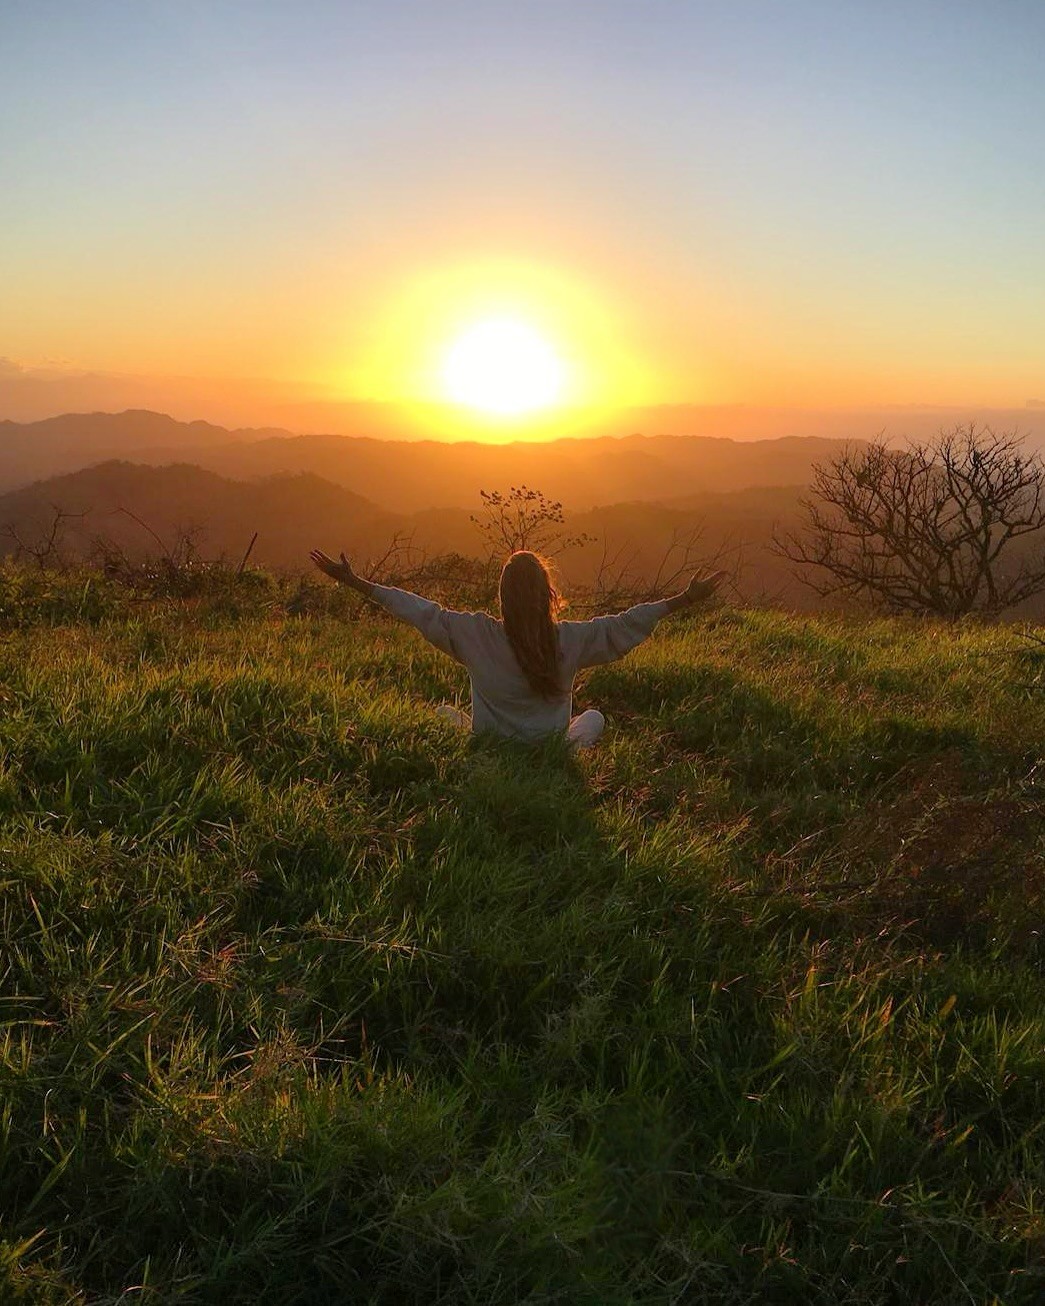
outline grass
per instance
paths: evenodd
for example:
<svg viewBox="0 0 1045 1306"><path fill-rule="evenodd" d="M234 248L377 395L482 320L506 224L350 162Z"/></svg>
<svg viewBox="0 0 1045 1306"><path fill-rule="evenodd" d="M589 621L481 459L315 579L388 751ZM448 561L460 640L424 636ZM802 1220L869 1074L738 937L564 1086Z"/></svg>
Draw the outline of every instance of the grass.
<svg viewBox="0 0 1045 1306"><path fill-rule="evenodd" d="M463 673L408 630L382 620L111 602L60 625L10 621L0 649L0 1300L34 1302L468 1303L1039 1302L1045 1289L1045 760L1045 657L1011 629L815 619L730 610L670 622L628 660L593 674L578 699L607 711L608 736L589 754L475 745L440 722L429 705L464 692Z"/></svg>

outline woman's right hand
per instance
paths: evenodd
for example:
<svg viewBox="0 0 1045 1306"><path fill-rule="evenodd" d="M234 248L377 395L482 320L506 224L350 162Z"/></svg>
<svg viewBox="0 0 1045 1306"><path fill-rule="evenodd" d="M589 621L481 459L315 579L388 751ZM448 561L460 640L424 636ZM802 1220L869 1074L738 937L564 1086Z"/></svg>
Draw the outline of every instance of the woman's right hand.
<svg viewBox="0 0 1045 1306"><path fill-rule="evenodd" d="M712 597L722 582L728 575L727 571L721 570L705 576L693 576L684 592L689 603L694 603L708 599Z"/></svg>
<svg viewBox="0 0 1045 1306"><path fill-rule="evenodd" d="M317 568L337 582L351 585L358 579L344 553L340 553L340 562L336 561L320 550L313 550L310 554L310 559Z"/></svg>

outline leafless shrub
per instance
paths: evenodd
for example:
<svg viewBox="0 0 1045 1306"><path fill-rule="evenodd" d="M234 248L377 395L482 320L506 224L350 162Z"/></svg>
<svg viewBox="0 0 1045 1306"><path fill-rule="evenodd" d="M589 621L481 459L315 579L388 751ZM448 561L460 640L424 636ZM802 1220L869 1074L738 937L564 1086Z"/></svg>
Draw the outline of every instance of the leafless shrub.
<svg viewBox="0 0 1045 1306"><path fill-rule="evenodd" d="M406 581L423 571L428 559L427 552L415 544L415 534L397 531L380 554L367 559L363 564L362 573L375 583L403 587Z"/></svg>
<svg viewBox="0 0 1045 1306"><path fill-rule="evenodd" d="M638 550L630 542L612 548L604 540L601 558L591 583L575 591L571 604L575 610L594 613L620 610L641 602L648 602L670 596L683 588L694 573L722 568L732 570L736 580L736 551L724 545L709 554L702 551L703 527L697 526L688 528L675 527L669 541L653 564L643 566ZM726 564L732 559L735 564L731 569Z"/></svg>
<svg viewBox="0 0 1045 1306"><path fill-rule="evenodd" d="M631 542L612 546L603 538L600 558L590 583L576 591L570 605L579 611L607 611L627 607L640 586L639 551Z"/></svg>
<svg viewBox="0 0 1045 1306"><path fill-rule="evenodd" d="M420 592L452 606L489 607L495 601L500 560L491 557L486 559L454 552L432 554L416 544L414 534L396 533L381 554L368 560L364 567L364 574L372 581Z"/></svg>
<svg viewBox="0 0 1045 1306"><path fill-rule="evenodd" d="M205 533L204 528L198 525L192 524L175 527L173 538L170 544L166 543L150 525L135 513L126 507L120 507L114 510L115 514L123 515L138 525L153 539L160 551L161 559L170 570L176 571L199 566L203 561L200 550L200 543Z"/></svg>
<svg viewBox="0 0 1045 1306"><path fill-rule="evenodd" d="M131 554L124 544L103 532L92 538L89 559L108 579L145 597L192 598L268 588L271 579L264 573L246 568L258 536L256 531L237 565L224 556L206 558L202 552L203 528L192 524L175 527L169 539L165 540L149 523L131 510L121 506L109 516L122 516L134 522L155 543L155 550Z"/></svg>
<svg viewBox="0 0 1045 1306"><path fill-rule="evenodd" d="M663 597L681 590L693 572L720 566L730 550L723 546L710 557L701 551L703 529L699 527L676 528L656 561L644 563L638 549L629 542L613 545L602 539L602 551L593 576L586 584L570 586L571 609L579 613L607 612ZM562 503L548 499L540 490L518 485L507 493L481 491L482 512L471 517L487 546L487 573L481 587L491 603L496 592L496 570L504 555L519 549L529 549L554 559L571 549L600 543L599 539L587 532L569 533Z"/></svg>
<svg viewBox="0 0 1045 1306"><path fill-rule="evenodd" d="M417 588L446 605L466 609L493 610L498 603L499 560L487 559L451 552L430 557L416 574Z"/></svg>
<svg viewBox="0 0 1045 1306"><path fill-rule="evenodd" d="M57 505L52 505L50 521L31 537L22 533L13 523L5 524L0 533L11 541L14 546L12 557L15 562L31 559L40 570L67 572L71 563L66 548L66 534L70 521L83 521L86 512L73 513L63 509Z"/></svg>
<svg viewBox="0 0 1045 1306"><path fill-rule="evenodd" d="M470 516L481 536L490 556L503 556L519 550L528 550L554 558L567 549L593 542L593 538L583 532L572 536L567 533L562 502L547 499L543 492L524 486L511 487L508 493L480 490L482 506L479 514Z"/></svg>
<svg viewBox="0 0 1045 1306"><path fill-rule="evenodd" d="M862 599L887 610L929 613L953 619L975 612L992 616L1045 590L1045 550L1035 555L1024 548L1015 560L1012 542L1045 529L1045 467L1039 457L1022 453L1023 440L1015 433L1001 434L971 425L942 433L929 443L896 450L877 442L814 467L810 497L801 501L806 518L803 531L775 537L774 549L794 565L796 576L821 596L838 595Z"/></svg>

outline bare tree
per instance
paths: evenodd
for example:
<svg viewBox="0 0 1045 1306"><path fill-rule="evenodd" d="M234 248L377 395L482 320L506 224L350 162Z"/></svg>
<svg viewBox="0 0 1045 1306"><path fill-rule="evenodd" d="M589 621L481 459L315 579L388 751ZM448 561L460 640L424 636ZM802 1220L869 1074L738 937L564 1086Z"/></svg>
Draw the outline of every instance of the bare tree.
<svg viewBox="0 0 1045 1306"><path fill-rule="evenodd" d="M1045 529L1045 465L1037 455L1023 453L1023 440L1016 432L999 434L971 424L939 435L929 442L892 450L879 441L814 467L809 497L800 501L806 517L802 530L774 537L775 550L794 564L798 578L820 594L861 598L887 610L932 613L952 620L972 612L994 615L1045 590L1045 551L1012 544Z"/></svg>
<svg viewBox="0 0 1045 1306"><path fill-rule="evenodd" d="M583 532L571 536L566 532L562 502L549 500L542 492L523 486L511 487L508 493L480 490L482 508L480 514L471 516L491 555L509 553L519 550L529 550L554 557L566 549L592 542L592 537Z"/></svg>

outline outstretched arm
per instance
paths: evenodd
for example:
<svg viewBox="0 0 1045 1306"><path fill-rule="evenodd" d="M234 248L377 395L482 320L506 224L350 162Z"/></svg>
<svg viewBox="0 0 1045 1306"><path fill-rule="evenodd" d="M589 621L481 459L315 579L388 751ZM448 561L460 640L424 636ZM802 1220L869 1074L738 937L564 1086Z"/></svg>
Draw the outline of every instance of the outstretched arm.
<svg viewBox="0 0 1045 1306"><path fill-rule="evenodd" d="M649 637L659 620L671 613L711 597L727 573L720 572L707 576L694 577L685 590L667 599L639 604L619 614L595 618L584 622L562 622L560 629L569 641L569 647L577 667L588 667L612 662L625 655Z"/></svg>
<svg viewBox="0 0 1045 1306"><path fill-rule="evenodd" d="M475 625L491 619L475 613L463 613L445 609L438 603L405 590L368 581L357 575L343 552L338 563L320 550L312 550L310 557L315 566L340 584L347 585L414 627L433 645L461 662L467 662Z"/></svg>

